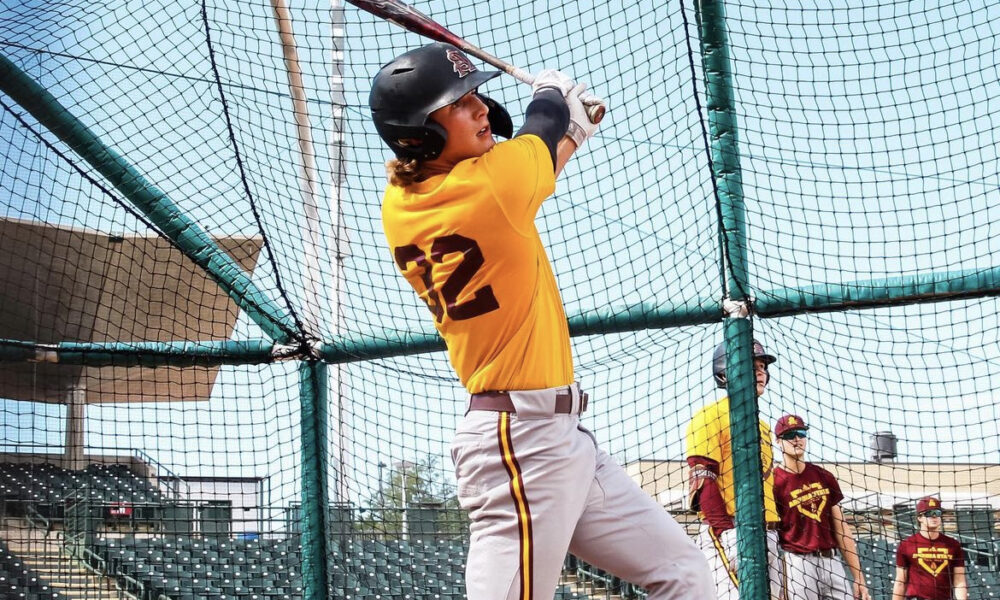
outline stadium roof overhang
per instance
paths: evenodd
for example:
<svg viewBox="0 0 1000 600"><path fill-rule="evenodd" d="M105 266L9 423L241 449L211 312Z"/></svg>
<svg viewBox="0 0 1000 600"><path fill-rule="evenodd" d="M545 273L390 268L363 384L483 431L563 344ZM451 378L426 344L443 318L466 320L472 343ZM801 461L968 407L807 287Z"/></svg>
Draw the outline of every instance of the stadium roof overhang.
<svg viewBox="0 0 1000 600"><path fill-rule="evenodd" d="M217 284L167 239L154 235L113 235L91 230L13 219L0 219L0 324L0 338L39 342L182 341L227 340L232 336L238 314L237 306ZM96 367L39 363L0 363L0 398L64 404L71 393L83 394L86 403L144 402L207 400L220 367ZM262 241L259 237L215 237L215 242L248 273L253 272Z"/></svg>

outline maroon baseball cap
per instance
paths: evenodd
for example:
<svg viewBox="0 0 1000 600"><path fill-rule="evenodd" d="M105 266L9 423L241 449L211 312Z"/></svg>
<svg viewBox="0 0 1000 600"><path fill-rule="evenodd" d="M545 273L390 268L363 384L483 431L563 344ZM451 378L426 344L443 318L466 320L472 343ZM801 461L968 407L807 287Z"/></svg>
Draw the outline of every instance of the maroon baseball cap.
<svg viewBox="0 0 1000 600"><path fill-rule="evenodd" d="M930 510L935 510L933 509L941 510L942 508L940 500L931 496L927 496L918 500L916 507L916 511L918 515Z"/></svg>
<svg viewBox="0 0 1000 600"><path fill-rule="evenodd" d="M799 415L783 415L776 423L774 430L774 434L777 438L781 436L786 432L792 430L808 430L809 428L805 421Z"/></svg>

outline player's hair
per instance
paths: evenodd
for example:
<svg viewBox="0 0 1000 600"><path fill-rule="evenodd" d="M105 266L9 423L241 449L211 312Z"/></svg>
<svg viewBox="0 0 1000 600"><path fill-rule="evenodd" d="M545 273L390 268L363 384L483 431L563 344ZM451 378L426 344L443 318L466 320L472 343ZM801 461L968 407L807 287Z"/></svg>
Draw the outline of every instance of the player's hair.
<svg viewBox="0 0 1000 600"><path fill-rule="evenodd" d="M394 158L386 162L386 168L387 174L390 184L401 187L406 187L415 183L423 179L423 162L417 159L407 158Z"/></svg>

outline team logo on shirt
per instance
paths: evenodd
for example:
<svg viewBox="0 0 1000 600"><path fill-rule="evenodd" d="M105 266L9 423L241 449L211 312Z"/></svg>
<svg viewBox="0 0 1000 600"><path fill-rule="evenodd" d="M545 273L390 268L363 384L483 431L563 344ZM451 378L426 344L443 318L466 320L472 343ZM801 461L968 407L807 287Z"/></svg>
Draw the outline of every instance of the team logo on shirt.
<svg viewBox="0 0 1000 600"><path fill-rule="evenodd" d="M916 550L913 557L920 566L935 578L947 567L952 557L952 555L947 548L941 547L921 547Z"/></svg>
<svg viewBox="0 0 1000 600"><path fill-rule="evenodd" d="M830 491L819 482L815 482L804 485L800 488L791 491L791 499L789 502L789 508L797 509L801 514L818 522L822 522L822 513L826 506Z"/></svg>
<svg viewBox="0 0 1000 600"><path fill-rule="evenodd" d="M477 70L468 58L463 54L456 50L447 50L446 55L448 59L453 65L454 70L458 75L459 78L463 78Z"/></svg>

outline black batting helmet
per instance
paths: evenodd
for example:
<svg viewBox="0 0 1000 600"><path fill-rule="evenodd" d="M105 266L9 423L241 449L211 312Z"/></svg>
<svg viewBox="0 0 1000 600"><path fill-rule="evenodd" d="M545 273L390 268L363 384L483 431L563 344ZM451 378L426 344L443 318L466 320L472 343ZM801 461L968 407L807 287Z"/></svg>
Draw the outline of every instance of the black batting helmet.
<svg viewBox="0 0 1000 600"><path fill-rule="evenodd" d="M726 351L725 342L721 342L716 348L713 355L712 366L712 371L718 388L725 388L727 384L726 381ZM775 356L767 353L761 343L755 339L753 342L753 359L763 359L765 364L769 365L777 360Z"/></svg>
<svg viewBox="0 0 1000 600"><path fill-rule="evenodd" d="M452 103L489 80L499 75L498 71L479 71L463 52L451 44L435 42L405 53L381 68L374 78L369 103L377 131L398 157L430 160L439 156L444 147L447 135L445 129L428 117L431 113ZM513 135L513 124L507 111L498 103L480 94L480 97L489 109L488 118L493 133L508 138Z"/></svg>

